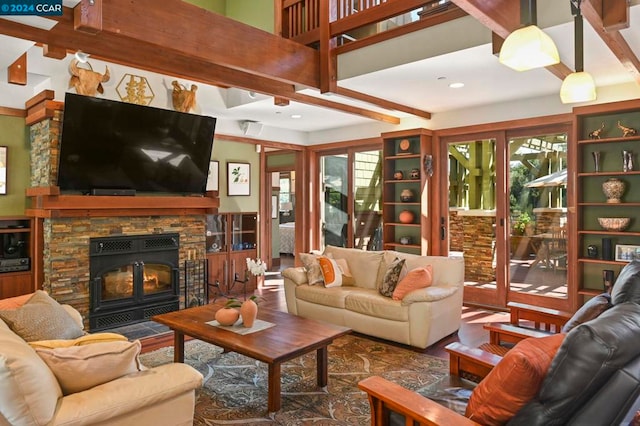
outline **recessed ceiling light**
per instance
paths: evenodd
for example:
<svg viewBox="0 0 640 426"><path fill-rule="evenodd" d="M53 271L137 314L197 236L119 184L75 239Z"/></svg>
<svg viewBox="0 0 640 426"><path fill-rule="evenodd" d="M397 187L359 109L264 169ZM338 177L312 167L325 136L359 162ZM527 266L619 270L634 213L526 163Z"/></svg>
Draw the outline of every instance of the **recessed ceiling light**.
<svg viewBox="0 0 640 426"><path fill-rule="evenodd" d="M449 84L449 87L455 89L461 88L465 86L465 84L461 82L457 82Z"/></svg>
<svg viewBox="0 0 640 426"><path fill-rule="evenodd" d="M293 119L299 119L303 117L301 114L292 114L291 117Z"/></svg>

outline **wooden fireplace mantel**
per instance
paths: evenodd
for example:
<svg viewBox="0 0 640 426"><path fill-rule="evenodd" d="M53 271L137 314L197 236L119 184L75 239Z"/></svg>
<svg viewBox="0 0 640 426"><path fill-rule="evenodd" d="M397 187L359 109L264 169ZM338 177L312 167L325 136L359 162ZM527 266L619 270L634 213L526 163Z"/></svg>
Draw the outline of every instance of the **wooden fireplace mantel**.
<svg viewBox="0 0 640 426"><path fill-rule="evenodd" d="M37 218L95 217L140 216L177 215L179 216L207 214L216 213L220 203L215 193L209 193L205 196L150 196L146 195L126 196L62 195L58 187L36 187L27 189L26 194L32 203L26 210L26 215Z"/></svg>

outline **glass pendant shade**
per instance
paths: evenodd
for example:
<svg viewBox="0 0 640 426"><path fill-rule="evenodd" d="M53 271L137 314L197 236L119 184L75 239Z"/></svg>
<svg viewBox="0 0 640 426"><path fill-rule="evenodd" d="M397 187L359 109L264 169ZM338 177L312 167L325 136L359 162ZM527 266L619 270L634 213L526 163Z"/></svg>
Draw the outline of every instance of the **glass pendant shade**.
<svg viewBox="0 0 640 426"><path fill-rule="evenodd" d="M530 25L512 32L503 43L499 56L499 62L517 71L524 71L556 64L560 62L559 53L552 39L535 25Z"/></svg>
<svg viewBox="0 0 640 426"><path fill-rule="evenodd" d="M595 83L591 75L586 72L582 71L572 73L565 78L561 86L560 95L562 103L571 103L591 101L596 99L596 90Z"/></svg>

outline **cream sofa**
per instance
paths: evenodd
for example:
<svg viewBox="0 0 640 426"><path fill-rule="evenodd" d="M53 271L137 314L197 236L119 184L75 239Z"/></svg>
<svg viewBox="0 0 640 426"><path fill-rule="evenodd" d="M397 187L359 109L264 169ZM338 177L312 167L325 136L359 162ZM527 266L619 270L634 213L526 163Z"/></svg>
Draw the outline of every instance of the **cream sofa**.
<svg viewBox="0 0 640 426"><path fill-rule="evenodd" d="M321 320L348 327L357 332L420 348L424 348L457 331L460 327L464 279L464 259L459 257L420 256L392 251L366 251L328 246L324 253L336 259L346 259L356 285L326 288L320 285L309 285L304 267L289 268L283 271L285 295L287 308L290 313L304 317ZM433 282L431 286L413 291L400 301L381 295L378 290L378 285L382 281L387 267L396 257L405 259L408 270L423 266L433 265Z"/></svg>
<svg viewBox="0 0 640 426"><path fill-rule="evenodd" d="M54 374L31 346L0 320L0 425L24 426L39 425L154 425L193 425L195 389L201 386L203 377L199 372L186 364L172 363L130 374L83 391L63 396L61 388ZM82 318L78 311L67 305L62 305L74 318L82 327Z"/></svg>

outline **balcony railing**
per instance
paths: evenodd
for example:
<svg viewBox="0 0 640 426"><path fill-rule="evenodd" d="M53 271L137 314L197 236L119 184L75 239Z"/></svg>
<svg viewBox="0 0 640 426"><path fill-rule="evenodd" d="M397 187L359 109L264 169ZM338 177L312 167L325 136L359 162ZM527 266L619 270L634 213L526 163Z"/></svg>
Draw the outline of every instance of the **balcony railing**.
<svg viewBox="0 0 640 426"><path fill-rule="evenodd" d="M414 30L456 18L464 14L449 0L308 0L280 0L279 5L281 13L278 30L282 36L310 46L316 46L320 41L321 29L323 25L328 25L329 38L338 38L341 44L378 34L386 31L419 23ZM443 20L442 13L453 11L457 13L449 13ZM426 22L435 16L439 17L431 22Z"/></svg>

